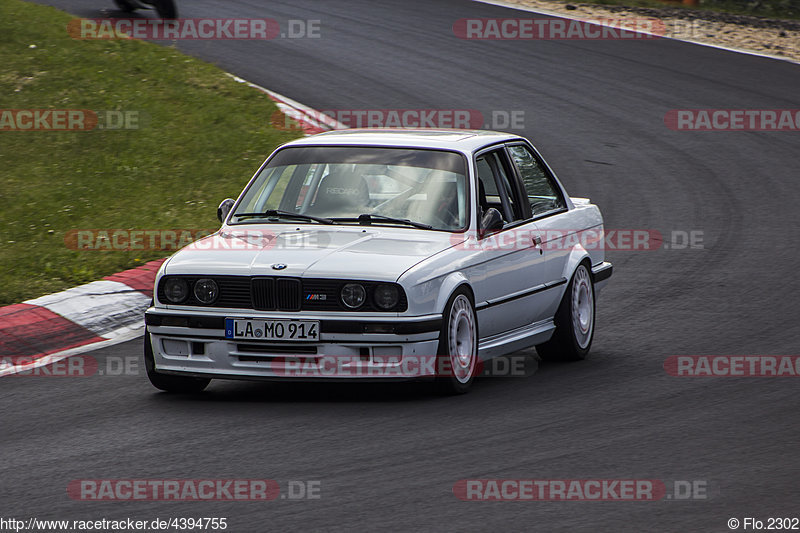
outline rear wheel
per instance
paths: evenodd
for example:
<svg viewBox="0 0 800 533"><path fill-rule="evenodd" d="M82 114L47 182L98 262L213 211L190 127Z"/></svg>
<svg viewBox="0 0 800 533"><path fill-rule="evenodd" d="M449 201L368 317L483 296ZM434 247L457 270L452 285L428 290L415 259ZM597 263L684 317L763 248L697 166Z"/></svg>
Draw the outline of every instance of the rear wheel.
<svg viewBox="0 0 800 533"><path fill-rule="evenodd" d="M536 346L537 351L541 358L548 361L573 361L585 359L589 352L593 338L595 319L595 310L594 287L589 268L586 263L581 263L576 270L566 290L554 319L556 328L552 338L545 343Z"/></svg>
<svg viewBox="0 0 800 533"><path fill-rule="evenodd" d="M463 394L468 392L478 372L479 365L478 356L478 333L477 320L471 295L467 289L462 288L458 290L450 297L445 308L444 318L440 334L437 355L437 386L440 391L446 394Z"/></svg>
<svg viewBox="0 0 800 533"><path fill-rule="evenodd" d="M187 377L170 375L156 372L150 334L146 330L144 338L144 356L146 373L152 385L161 390L169 392L182 393L195 393L203 391L211 381L210 379Z"/></svg>

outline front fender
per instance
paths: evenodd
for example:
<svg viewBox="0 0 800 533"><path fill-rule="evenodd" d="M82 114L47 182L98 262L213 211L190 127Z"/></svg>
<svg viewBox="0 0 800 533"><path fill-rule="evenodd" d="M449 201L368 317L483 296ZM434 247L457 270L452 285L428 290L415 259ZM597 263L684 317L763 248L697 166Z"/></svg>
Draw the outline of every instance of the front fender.
<svg viewBox="0 0 800 533"><path fill-rule="evenodd" d="M450 297L457 288L462 285L469 287L468 279L460 272L453 272L446 276L441 283L438 296L436 302L435 309L437 313L444 313L447 302ZM470 293L472 293L471 286L470 288Z"/></svg>

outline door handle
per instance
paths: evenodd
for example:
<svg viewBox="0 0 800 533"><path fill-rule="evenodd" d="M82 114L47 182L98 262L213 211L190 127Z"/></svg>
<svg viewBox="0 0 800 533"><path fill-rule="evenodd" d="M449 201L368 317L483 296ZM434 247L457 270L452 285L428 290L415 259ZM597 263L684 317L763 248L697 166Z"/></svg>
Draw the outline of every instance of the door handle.
<svg viewBox="0 0 800 533"><path fill-rule="evenodd" d="M541 255L543 255L543 250L541 246L542 242L541 236L535 235L532 238L533 247L539 249L540 256Z"/></svg>

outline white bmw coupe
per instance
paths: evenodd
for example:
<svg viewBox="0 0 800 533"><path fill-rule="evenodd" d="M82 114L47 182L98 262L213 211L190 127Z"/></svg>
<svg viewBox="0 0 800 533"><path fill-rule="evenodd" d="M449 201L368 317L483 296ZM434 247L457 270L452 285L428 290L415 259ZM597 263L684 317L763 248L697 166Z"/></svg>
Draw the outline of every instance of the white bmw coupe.
<svg viewBox="0 0 800 533"><path fill-rule="evenodd" d="M540 154L524 137L486 130L337 130L293 141L278 148L258 170L237 200L227 199L218 208L221 229L177 252L163 264L156 278L153 304L146 312L145 360L148 377L157 389L188 392L204 390L211 379L396 379L431 378L444 392L461 393L468 391L484 360L533 346L544 360L585 359L594 337L596 293L612 274L612 265L604 260L602 215L587 199L570 198Z"/></svg>

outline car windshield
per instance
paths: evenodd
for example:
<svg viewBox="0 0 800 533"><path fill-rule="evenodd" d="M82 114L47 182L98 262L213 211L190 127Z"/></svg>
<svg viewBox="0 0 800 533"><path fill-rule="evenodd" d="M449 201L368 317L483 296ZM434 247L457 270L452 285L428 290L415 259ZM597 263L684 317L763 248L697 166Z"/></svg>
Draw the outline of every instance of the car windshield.
<svg viewBox="0 0 800 533"><path fill-rule="evenodd" d="M467 225L466 159L459 153L437 150L367 147L309 147L289 147L280 150L260 172L245 192L231 219L232 224L301 221L311 223L394 225L452 231L465 229Z"/></svg>

